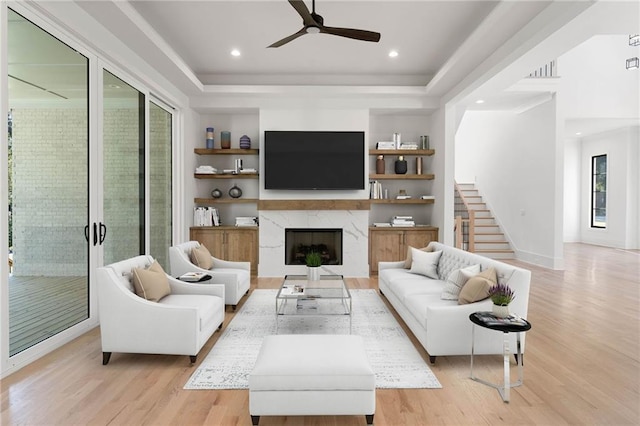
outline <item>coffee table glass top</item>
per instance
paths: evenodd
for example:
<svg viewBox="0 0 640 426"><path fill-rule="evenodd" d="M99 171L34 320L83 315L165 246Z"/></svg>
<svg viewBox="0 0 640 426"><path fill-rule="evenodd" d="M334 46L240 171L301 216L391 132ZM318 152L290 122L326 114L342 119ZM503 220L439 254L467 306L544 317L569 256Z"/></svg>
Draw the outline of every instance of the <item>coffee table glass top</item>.
<svg viewBox="0 0 640 426"><path fill-rule="evenodd" d="M351 299L351 296L348 288L346 285L342 275L321 275L320 280L314 281L308 281L306 275L286 275L276 297L278 299L287 299L291 298L295 299L303 298Z"/></svg>
<svg viewBox="0 0 640 426"><path fill-rule="evenodd" d="M342 275L322 275L318 281L308 281L306 275L286 275L276 297L276 316L284 316L309 315L313 316L336 315L347 315L351 320L352 302L351 295Z"/></svg>

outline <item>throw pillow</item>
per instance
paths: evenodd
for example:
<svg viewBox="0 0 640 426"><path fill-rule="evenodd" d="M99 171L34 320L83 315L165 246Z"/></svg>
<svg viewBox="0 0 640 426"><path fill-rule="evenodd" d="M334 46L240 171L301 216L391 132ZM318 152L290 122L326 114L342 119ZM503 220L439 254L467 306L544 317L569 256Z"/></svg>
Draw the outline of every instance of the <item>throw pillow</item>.
<svg viewBox="0 0 640 426"><path fill-rule="evenodd" d="M211 255L207 248L203 245L199 245L199 246L192 249L190 254L191 262L195 265L203 269L210 270L213 266L213 260Z"/></svg>
<svg viewBox="0 0 640 426"><path fill-rule="evenodd" d="M476 264L463 268L457 269L450 273L447 279L441 295L441 299L448 300L458 300L461 289L470 278L480 273L480 265Z"/></svg>
<svg viewBox="0 0 640 426"><path fill-rule="evenodd" d="M412 255L412 261L411 268L409 272L426 276L433 279L438 279L437 268L442 251L430 252L425 252L411 247Z"/></svg>
<svg viewBox="0 0 640 426"><path fill-rule="evenodd" d="M165 273L160 264L156 261L147 269L141 268L134 268L132 272L135 291L137 295L150 301L157 302L167 295L171 294L171 290Z"/></svg>
<svg viewBox="0 0 640 426"><path fill-rule="evenodd" d="M408 245L407 254L407 255L404 266L405 269L410 269L412 264L412 251L411 251L413 247L409 246ZM433 252L433 248L432 248L428 246L423 248L417 249L424 252Z"/></svg>
<svg viewBox="0 0 640 426"><path fill-rule="evenodd" d="M497 281L496 272L494 268L490 268L471 278L465 283L460 292L458 300L458 304L466 304L471 303L485 299L489 297L489 290Z"/></svg>

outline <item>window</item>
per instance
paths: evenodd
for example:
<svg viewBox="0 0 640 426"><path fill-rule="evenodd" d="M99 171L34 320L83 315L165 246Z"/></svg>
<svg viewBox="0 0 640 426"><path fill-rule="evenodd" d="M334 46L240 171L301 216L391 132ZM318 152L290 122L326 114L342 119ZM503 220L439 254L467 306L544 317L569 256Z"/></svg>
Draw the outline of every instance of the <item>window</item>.
<svg viewBox="0 0 640 426"><path fill-rule="evenodd" d="M591 228L606 228L607 220L606 210L607 192L607 154L592 157L592 166L591 170L592 178L591 223Z"/></svg>

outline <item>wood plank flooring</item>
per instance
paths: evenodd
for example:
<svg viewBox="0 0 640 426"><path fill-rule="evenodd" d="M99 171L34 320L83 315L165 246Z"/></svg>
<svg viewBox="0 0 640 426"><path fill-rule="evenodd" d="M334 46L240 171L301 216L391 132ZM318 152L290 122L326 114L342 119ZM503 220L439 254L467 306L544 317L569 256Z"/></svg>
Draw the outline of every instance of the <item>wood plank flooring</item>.
<svg viewBox="0 0 640 426"><path fill-rule="evenodd" d="M86 277L64 277L30 276L25 277L9 276L9 296L10 354L13 355L42 341L88 318L88 283Z"/></svg>
<svg viewBox="0 0 640 426"><path fill-rule="evenodd" d="M497 391L469 379L469 356L439 357L432 369L442 384L443 389L378 389L375 425L640 425L640 252L569 243L565 247L566 271L553 271L510 260L508 262L533 270L529 316L533 327L527 336L523 386L512 390L510 403L503 403ZM181 389L194 370L186 356L113 354L109 365L102 367L99 329L95 329L7 378L1 382L0 424L59 425L250 425L248 390L209 391ZM365 425L364 416L262 417L260 425ZM475 365L480 376L497 382L501 379L502 365L500 356L478 356ZM377 279L348 279L352 288L377 288ZM279 279L253 279L252 288L276 288ZM207 354L221 334L216 333L202 350L198 362ZM422 356L428 361L428 355L411 335ZM234 315L230 310L225 321L225 327Z"/></svg>

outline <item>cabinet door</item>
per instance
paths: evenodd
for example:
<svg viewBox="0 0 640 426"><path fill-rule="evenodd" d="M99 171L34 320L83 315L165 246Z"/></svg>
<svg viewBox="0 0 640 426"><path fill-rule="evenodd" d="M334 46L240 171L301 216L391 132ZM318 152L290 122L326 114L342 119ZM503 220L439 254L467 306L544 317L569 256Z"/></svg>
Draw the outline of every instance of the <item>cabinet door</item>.
<svg viewBox="0 0 640 426"><path fill-rule="evenodd" d="M409 246L417 248L423 248L427 246L431 241L437 241L437 231L431 230L423 230L418 229L414 230L409 230L405 231L405 237L404 241L405 245L405 253Z"/></svg>
<svg viewBox="0 0 640 426"><path fill-rule="evenodd" d="M378 261L396 261L405 259L406 255L406 248L403 252L403 238L404 232L397 230L383 231L370 231L369 240L370 247L369 248L369 260L371 273L378 274Z"/></svg>
<svg viewBox="0 0 640 426"><path fill-rule="evenodd" d="M226 254L224 250L224 235L225 231L223 230L208 228L199 228L195 227L190 229L190 240L198 241L208 249L211 254L215 257L226 260Z"/></svg>
<svg viewBox="0 0 640 426"><path fill-rule="evenodd" d="M251 268L253 274L257 273L257 260L258 254L257 229L240 229L231 230L227 231L226 240L227 257L226 260L237 261L247 261L251 262Z"/></svg>

